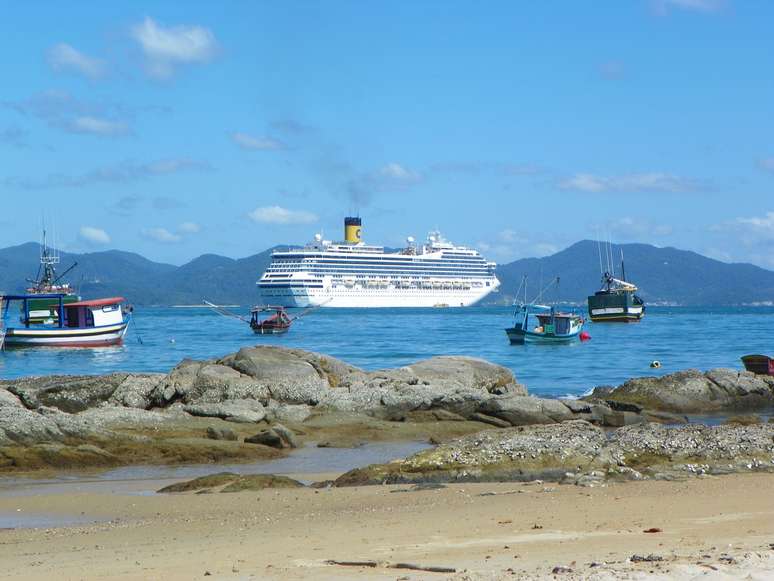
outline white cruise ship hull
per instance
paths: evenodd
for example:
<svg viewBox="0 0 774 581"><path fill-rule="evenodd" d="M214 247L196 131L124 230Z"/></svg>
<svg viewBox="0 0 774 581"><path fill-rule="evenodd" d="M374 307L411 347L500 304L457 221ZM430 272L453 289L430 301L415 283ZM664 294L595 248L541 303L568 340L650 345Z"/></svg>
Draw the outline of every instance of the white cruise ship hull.
<svg viewBox="0 0 774 581"><path fill-rule="evenodd" d="M426 290L389 288L385 289L341 288L297 288L271 289L261 288L261 298L264 303L292 308L297 307L303 308L315 306L327 308L388 308L465 307L474 305L481 301L499 286L499 282L495 278L488 287L484 285L480 288L465 290Z"/></svg>

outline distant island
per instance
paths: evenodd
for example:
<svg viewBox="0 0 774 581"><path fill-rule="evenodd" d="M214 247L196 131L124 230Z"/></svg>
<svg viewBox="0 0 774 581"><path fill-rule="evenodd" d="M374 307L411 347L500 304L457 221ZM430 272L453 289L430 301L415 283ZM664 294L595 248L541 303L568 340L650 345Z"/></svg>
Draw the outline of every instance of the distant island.
<svg viewBox="0 0 774 581"><path fill-rule="evenodd" d="M154 262L134 253L116 250L79 254L61 252L62 269L77 261L79 266L65 278L84 296L123 296L136 305L198 305L205 299L219 304L250 305L259 302L256 282L270 261L272 248L248 257L235 259L212 254L205 254L181 266ZM618 258L622 249L626 259L627 276L640 287L640 295L651 305L710 306L770 305L774 299L774 272L750 264L726 263L692 252L669 247L661 248L646 244L613 245L613 255ZM489 296L486 305L510 304L523 276L527 276L530 299L536 294L541 280L546 283L553 278L560 276L559 295L553 289L544 296L545 300L584 303L587 295L599 289L600 281L597 241L583 240L547 257L522 259L498 266L497 274L502 283L500 292ZM26 279L35 276L41 246L32 242L0 250L0 291L11 293L24 291Z"/></svg>

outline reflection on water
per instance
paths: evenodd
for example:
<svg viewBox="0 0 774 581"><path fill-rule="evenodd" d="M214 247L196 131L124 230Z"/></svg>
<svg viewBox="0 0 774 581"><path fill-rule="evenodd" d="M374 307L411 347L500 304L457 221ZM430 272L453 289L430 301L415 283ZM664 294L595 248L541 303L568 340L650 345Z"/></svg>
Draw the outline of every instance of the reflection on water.
<svg viewBox="0 0 774 581"><path fill-rule="evenodd" d="M647 317L639 324L587 324L592 341L567 345L510 345L503 329L511 324L511 310L502 306L459 309L321 309L298 321L287 335L255 336L246 324L220 316L207 309L138 308L124 346L99 349L42 349L10 350L0 354L0 378L57 373L73 374L102 373L121 370L166 372L185 357L201 359L221 356L248 345L267 344L301 348L326 353L367 369L394 367L435 355L464 355L484 358L511 368L520 382L526 384L532 393L553 396L583 393L595 385L616 384L634 376L655 375L688 368L741 367L740 355L771 352L770 330L774 321L773 308L729 308L721 309L649 308ZM654 370L648 366L652 360L660 360L663 368Z"/></svg>

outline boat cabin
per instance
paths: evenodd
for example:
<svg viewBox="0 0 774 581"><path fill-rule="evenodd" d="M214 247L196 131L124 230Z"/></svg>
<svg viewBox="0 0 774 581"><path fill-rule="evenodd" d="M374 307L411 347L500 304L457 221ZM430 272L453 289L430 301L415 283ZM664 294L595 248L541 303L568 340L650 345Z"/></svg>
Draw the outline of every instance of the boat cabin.
<svg viewBox="0 0 774 581"><path fill-rule="evenodd" d="M3 319L7 321L10 305L15 302L20 304L19 324L24 328L43 326L50 328L76 328L81 329L102 327L122 324L124 320L121 304L126 300L122 297L117 297L93 300L72 302L72 295L56 294L6 295L4 299ZM40 303L45 303L46 308L50 310L50 317L41 317Z"/></svg>

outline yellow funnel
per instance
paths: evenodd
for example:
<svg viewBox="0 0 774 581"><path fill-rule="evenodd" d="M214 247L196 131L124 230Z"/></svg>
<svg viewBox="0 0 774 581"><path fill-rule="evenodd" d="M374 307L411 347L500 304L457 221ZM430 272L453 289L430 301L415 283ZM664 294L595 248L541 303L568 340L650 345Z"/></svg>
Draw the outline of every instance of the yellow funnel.
<svg viewBox="0 0 774 581"><path fill-rule="evenodd" d="M358 217L345 217L345 240L347 243L356 244L361 242L361 219Z"/></svg>

